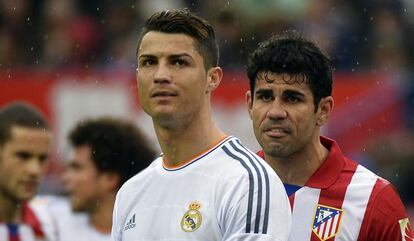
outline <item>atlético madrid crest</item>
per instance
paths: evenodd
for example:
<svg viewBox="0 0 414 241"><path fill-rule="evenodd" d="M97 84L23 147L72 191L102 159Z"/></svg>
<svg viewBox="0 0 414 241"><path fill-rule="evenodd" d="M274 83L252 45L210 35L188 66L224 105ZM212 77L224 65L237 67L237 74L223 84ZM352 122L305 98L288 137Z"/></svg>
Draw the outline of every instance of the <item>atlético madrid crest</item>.
<svg viewBox="0 0 414 241"><path fill-rule="evenodd" d="M188 209L183 216L181 222L181 227L183 231L188 232L193 232L197 230L201 225L202 223L202 216L199 210L201 208L201 204L199 202L195 201L189 204Z"/></svg>
<svg viewBox="0 0 414 241"><path fill-rule="evenodd" d="M333 237L338 234L341 221L343 213L343 210L323 205L318 204L316 208L313 225L312 226L312 230L321 241L324 241L328 239Z"/></svg>

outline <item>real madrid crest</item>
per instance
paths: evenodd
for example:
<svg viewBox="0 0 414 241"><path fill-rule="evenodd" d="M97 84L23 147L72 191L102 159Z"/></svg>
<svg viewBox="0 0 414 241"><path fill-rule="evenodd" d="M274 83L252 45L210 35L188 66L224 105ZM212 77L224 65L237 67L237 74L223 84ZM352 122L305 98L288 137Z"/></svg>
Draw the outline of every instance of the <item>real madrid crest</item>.
<svg viewBox="0 0 414 241"><path fill-rule="evenodd" d="M181 227L183 231L188 232L193 232L199 228L201 226L202 222L202 218L201 214L199 211L200 207L201 209L201 205L199 202L195 201L189 204L188 209L183 216L181 222Z"/></svg>

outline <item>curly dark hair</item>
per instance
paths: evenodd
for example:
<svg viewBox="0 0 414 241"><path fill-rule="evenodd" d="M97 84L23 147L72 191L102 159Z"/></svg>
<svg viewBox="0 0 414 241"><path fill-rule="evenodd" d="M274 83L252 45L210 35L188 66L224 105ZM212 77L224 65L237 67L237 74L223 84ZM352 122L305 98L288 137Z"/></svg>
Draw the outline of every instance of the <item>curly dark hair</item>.
<svg viewBox="0 0 414 241"><path fill-rule="evenodd" d="M321 99L332 94L332 64L327 55L322 52L320 48L313 43L304 38L302 34L296 31L286 31L279 35L275 35L266 41L260 43L258 48L251 53L247 68L247 73L250 84L250 90L253 98L257 75L261 72L270 72L278 74L287 74L295 76L303 76L306 81L309 85L314 97L315 112Z"/></svg>
<svg viewBox="0 0 414 241"><path fill-rule="evenodd" d="M11 128L15 126L48 130L49 128L49 124L44 116L37 108L30 104L25 102L14 102L7 105L0 110L0 146L3 146L11 137Z"/></svg>
<svg viewBox="0 0 414 241"><path fill-rule="evenodd" d="M187 9L175 9L173 10L168 10L155 13L147 19L141 32L138 42L136 54L138 55L139 48L143 37L145 34L151 31L155 31L165 33L178 33L185 34L193 38L196 42L196 48L204 60L204 66L206 70L212 67L218 66L219 58L219 49L215 37L215 33L211 24L207 21L199 17L192 13Z"/></svg>
<svg viewBox="0 0 414 241"><path fill-rule="evenodd" d="M72 146L75 147L86 145L91 148L91 158L94 162L97 169L102 172L114 172L120 175L121 179L120 186L130 178L148 166L155 157L155 151L149 146L149 142L135 125L123 120L107 117L102 117L97 119L90 119L85 121L81 121L69 134L69 140Z"/></svg>

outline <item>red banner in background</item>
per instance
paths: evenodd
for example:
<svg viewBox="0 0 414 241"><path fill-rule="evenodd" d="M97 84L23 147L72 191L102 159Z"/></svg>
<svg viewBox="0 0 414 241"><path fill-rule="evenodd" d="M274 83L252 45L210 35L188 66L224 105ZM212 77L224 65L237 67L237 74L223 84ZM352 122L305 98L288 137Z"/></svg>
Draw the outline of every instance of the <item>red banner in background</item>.
<svg viewBox="0 0 414 241"><path fill-rule="evenodd" d="M89 73L82 73L56 74L41 72L20 72L11 74L2 73L0 83L0 105L19 100L30 102L42 110L50 120L55 131L56 135L58 153L65 153L67 148L65 140L66 133L79 119L101 115L112 115L133 119L155 141L152 130L152 123L139 107L136 94L136 86L134 77L127 74ZM401 87L397 82L386 76L355 74L339 74L335 75L334 90L335 105L333 114L328 124L323 130L324 134L337 140L348 155L363 152L366 145L374 138L379 135L385 135L399 129L403 124L402 102ZM245 94L249 87L248 81L243 72L229 73L227 71L219 88L214 92L213 99L215 111L214 115L219 125L230 134L238 136L249 146L257 150L258 146L255 140L245 105Z"/></svg>

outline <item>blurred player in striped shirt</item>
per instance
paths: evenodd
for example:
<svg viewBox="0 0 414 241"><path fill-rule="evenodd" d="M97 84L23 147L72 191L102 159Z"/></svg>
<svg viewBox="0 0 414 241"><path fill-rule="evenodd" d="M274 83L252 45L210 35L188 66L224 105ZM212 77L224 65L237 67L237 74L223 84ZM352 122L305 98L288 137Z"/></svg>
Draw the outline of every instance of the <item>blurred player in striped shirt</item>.
<svg viewBox="0 0 414 241"><path fill-rule="evenodd" d="M46 232L47 227L41 223L33 210L27 203L36 193L40 182L46 171L47 166L47 162L51 141L51 133L46 120L42 114L36 109L28 104L22 103L14 103L3 107L0 112L0 241L14 241L53 240L50 233Z"/></svg>
<svg viewBox="0 0 414 241"><path fill-rule="evenodd" d="M289 241L314 241L318 240L353 241L390 241L413 240L412 231L403 205L393 186L388 182L342 154L336 142L320 135L320 129L328 120L333 108L334 102L332 95L332 72L331 61L315 44L305 39L297 32L289 31L281 35L274 36L264 42L251 54L247 70L250 83L250 89L245 96L256 137L263 149L257 153L269 163L282 179L291 202L293 217Z"/></svg>

